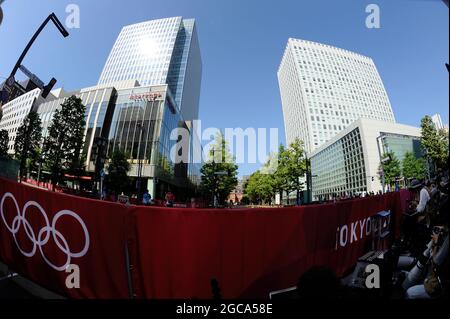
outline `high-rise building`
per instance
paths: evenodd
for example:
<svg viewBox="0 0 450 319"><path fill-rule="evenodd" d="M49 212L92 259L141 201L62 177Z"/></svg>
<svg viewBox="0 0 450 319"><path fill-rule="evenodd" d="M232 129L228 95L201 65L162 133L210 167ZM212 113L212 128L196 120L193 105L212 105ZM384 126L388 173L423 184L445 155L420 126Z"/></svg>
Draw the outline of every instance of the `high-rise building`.
<svg viewBox="0 0 450 319"><path fill-rule="evenodd" d="M37 105L47 100L41 97L41 91L38 87L19 96L0 107L3 115L0 119L0 130L4 130L8 131L8 154L14 154L14 145L16 140L18 129L22 126L24 121L31 111L36 111ZM49 94L48 99L54 99L54 94ZM55 90L51 92L57 94Z"/></svg>
<svg viewBox="0 0 450 319"><path fill-rule="evenodd" d="M101 74L98 84L102 85L127 80L136 80L143 86L168 84L171 94L174 98L176 106L180 111L184 120L188 121L198 119L202 64L195 21L194 19L184 19L180 17L168 18L143 22L123 27L111 51Z"/></svg>
<svg viewBox="0 0 450 319"><path fill-rule="evenodd" d="M286 141L288 145L298 138L304 141L306 150L311 152L328 141L354 121L360 118L367 118L391 123L395 123L394 115L387 94L375 65L371 58L349 51L327 45L304 40L289 38L277 75L279 83L285 125Z"/></svg>
<svg viewBox="0 0 450 319"><path fill-rule="evenodd" d="M433 123L436 129L439 130L444 129L445 126L444 125L441 118L440 114L437 113L432 116L431 117Z"/></svg>

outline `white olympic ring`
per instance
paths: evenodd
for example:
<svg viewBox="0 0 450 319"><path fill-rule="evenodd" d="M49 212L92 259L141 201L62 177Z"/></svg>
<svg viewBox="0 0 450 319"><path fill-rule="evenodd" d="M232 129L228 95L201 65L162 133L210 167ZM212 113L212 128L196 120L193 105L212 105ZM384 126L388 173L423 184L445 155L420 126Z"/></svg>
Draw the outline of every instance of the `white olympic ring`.
<svg viewBox="0 0 450 319"><path fill-rule="evenodd" d="M20 210L16 199L12 193L8 192L4 194L0 203L0 212L2 220L6 227L13 236L16 246L23 255L27 257L31 257L35 255L38 246L40 253L44 260L49 266L58 271L64 271L71 263L71 259L83 257L89 249L90 241L89 233L85 224L79 215L72 211L68 210L62 210L55 214L50 225L48 217L41 205L34 201L28 201L23 208L22 213ZM85 244L82 250L78 252L72 252L65 237L56 228L56 224L59 219L65 215L73 217L81 226L83 230L85 239ZM47 244L50 238L50 234L59 249L67 255L65 265L60 266L53 264L45 255L42 247ZM26 218L26 212L29 207L36 207L45 220L45 226L40 229L36 237L31 224ZM7 222L4 213L4 201L8 198L12 199L15 205L17 213L12 222L11 227ZM23 224L26 235L33 245L32 249L28 252L23 250L20 246L16 236L22 225ZM45 232L45 237L43 237Z"/></svg>

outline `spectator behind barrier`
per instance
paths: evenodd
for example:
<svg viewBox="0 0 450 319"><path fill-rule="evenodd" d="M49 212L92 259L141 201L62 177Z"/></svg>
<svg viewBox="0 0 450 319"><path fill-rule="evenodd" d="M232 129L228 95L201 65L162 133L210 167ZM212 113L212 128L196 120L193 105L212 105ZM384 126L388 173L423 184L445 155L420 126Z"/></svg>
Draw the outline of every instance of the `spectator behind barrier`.
<svg viewBox="0 0 450 319"><path fill-rule="evenodd" d="M429 190L431 187L431 183L427 182L424 184L417 180L413 180L409 189L413 195L413 199L410 203L408 209L409 212L403 222L403 237L402 242L415 255L420 255L425 248L428 241L430 233L428 225L425 221L427 205L430 199Z"/></svg>
<svg viewBox="0 0 450 319"><path fill-rule="evenodd" d="M442 226L435 226L433 229L432 238L422 256L417 262L416 266L410 271L402 286L406 291L406 299L428 299L440 297L448 293L448 253L449 247L448 226L447 224Z"/></svg>

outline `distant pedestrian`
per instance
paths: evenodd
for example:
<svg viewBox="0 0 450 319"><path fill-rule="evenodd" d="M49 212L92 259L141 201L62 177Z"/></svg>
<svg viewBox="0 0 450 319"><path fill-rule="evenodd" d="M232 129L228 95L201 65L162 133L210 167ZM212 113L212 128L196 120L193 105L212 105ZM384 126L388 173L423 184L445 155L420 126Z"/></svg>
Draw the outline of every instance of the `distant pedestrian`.
<svg viewBox="0 0 450 319"><path fill-rule="evenodd" d="M142 202L145 206L149 206L151 203L151 196L148 189L144 192Z"/></svg>
<svg viewBox="0 0 450 319"><path fill-rule="evenodd" d="M175 201L175 197L173 193L170 191L169 190L166 194L165 199L167 208L168 207L173 207Z"/></svg>

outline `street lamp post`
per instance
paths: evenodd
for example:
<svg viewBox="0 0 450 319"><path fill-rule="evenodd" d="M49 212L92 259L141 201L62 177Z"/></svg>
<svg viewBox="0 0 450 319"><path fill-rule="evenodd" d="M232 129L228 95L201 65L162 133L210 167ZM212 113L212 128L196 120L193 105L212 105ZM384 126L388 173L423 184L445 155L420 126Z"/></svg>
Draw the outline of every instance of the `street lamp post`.
<svg viewBox="0 0 450 319"><path fill-rule="evenodd" d="M311 178L310 165L310 161L308 157L306 155L305 157L306 171L306 175L307 193L307 201L309 204L312 200L311 187Z"/></svg>
<svg viewBox="0 0 450 319"><path fill-rule="evenodd" d="M381 174L382 192L384 195L385 191L385 178L384 165L385 159L383 158L382 157L380 145L380 140L384 137L381 135L376 138L377 142L377 146L380 160Z"/></svg>
<svg viewBox="0 0 450 319"><path fill-rule="evenodd" d="M137 158L138 156L138 164L137 181L136 185L138 198L140 201L141 197L141 187L142 179L143 159L144 158L140 158L146 155L144 154L143 153L141 157L141 148L143 143L142 140L143 135L144 137L145 130L143 126L143 123L137 123L137 127L140 131L139 144Z"/></svg>
<svg viewBox="0 0 450 319"><path fill-rule="evenodd" d="M220 151L222 150L211 149L212 154L213 174L213 205L216 209L218 206L218 180L218 176L230 175L229 174L231 173L228 171L217 171L215 159L215 153L216 151ZM224 156L222 153L222 162L224 162Z"/></svg>
<svg viewBox="0 0 450 319"><path fill-rule="evenodd" d="M39 186L41 171L43 162L45 158L44 154L41 154L39 158L39 165L38 169L37 182Z"/></svg>
<svg viewBox="0 0 450 319"><path fill-rule="evenodd" d="M11 86L10 91L14 85L19 85L15 81L15 75L17 71L21 66L23 60L34 42L48 23L50 21L54 22L53 23L63 36L64 37L70 36L69 34L57 17L54 13L51 13L43 22L34 34L21 54L10 74L6 83L10 82L7 86ZM49 91L57 81L53 78L48 85L44 87L44 91ZM9 99L9 97L6 97L3 102L7 102Z"/></svg>
<svg viewBox="0 0 450 319"><path fill-rule="evenodd" d="M44 21L41 25L37 30L26 46L11 72L10 77L14 77L15 74L19 68L23 60L34 42L39 35L45 27L49 21L52 21L57 28L63 36L64 37L70 36L69 35L69 34L57 17L54 13L51 13Z"/></svg>
<svg viewBox="0 0 450 319"><path fill-rule="evenodd" d="M216 199L217 187L217 178L216 169L215 156L215 152L216 150L214 148L211 150L212 154L213 173L213 204L214 208L217 208L218 204L218 200Z"/></svg>

